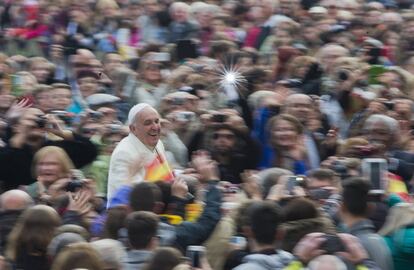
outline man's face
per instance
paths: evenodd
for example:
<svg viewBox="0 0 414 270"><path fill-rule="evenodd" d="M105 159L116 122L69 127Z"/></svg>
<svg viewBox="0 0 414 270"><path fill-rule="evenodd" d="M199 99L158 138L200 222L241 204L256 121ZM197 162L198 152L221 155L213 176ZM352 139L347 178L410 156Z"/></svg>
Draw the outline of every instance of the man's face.
<svg viewBox="0 0 414 270"><path fill-rule="evenodd" d="M173 12L172 16L175 21L181 23L186 22L188 18L188 11L181 7L177 7Z"/></svg>
<svg viewBox="0 0 414 270"><path fill-rule="evenodd" d="M130 132L132 133L144 144L151 147L155 147L159 141L161 132L160 117L158 113L154 108L146 107L135 117L135 121L130 125Z"/></svg>
<svg viewBox="0 0 414 270"><path fill-rule="evenodd" d="M375 122L367 131L367 135L366 133L367 138L370 143L379 144L381 144L387 146L391 145L393 140L393 137L391 132L385 124L381 122Z"/></svg>
<svg viewBox="0 0 414 270"><path fill-rule="evenodd" d="M329 73L333 68L333 64L336 59L340 57L346 56L346 50L344 50L340 48L335 47L331 47L329 48L325 48L325 51L322 53L321 57L321 61L323 68L324 66L325 71Z"/></svg>
<svg viewBox="0 0 414 270"><path fill-rule="evenodd" d="M147 67L144 72L144 78L150 83L157 83L162 79L161 74L161 65L157 63L150 63Z"/></svg>
<svg viewBox="0 0 414 270"><path fill-rule="evenodd" d="M71 92L69 89L63 88L56 88L58 89L54 89L53 92L52 97L53 109L58 110L65 110L68 108L72 101L72 97Z"/></svg>
<svg viewBox="0 0 414 270"><path fill-rule="evenodd" d="M322 179L314 178L308 178L308 180L307 185L308 189L314 189L323 188L332 187L332 185L330 181Z"/></svg>
<svg viewBox="0 0 414 270"><path fill-rule="evenodd" d="M213 135L213 146L216 151L220 153L224 153L232 151L235 146L236 141L236 137L234 133L230 130L226 129L218 129Z"/></svg>
<svg viewBox="0 0 414 270"><path fill-rule="evenodd" d="M38 62L33 64L30 71L36 78L39 83L45 83L48 77L50 72L48 67L47 63L43 62Z"/></svg>
<svg viewBox="0 0 414 270"><path fill-rule="evenodd" d="M53 105L52 92L50 91L45 91L37 95L36 100L36 107L43 111L44 112L48 112L53 109Z"/></svg>
<svg viewBox="0 0 414 270"><path fill-rule="evenodd" d="M96 78L90 77L79 78L78 81L79 89L83 97L85 98L91 95L96 93L98 90L98 82Z"/></svg>
<svg viewBox="0 0 414 270"><path fill-rule="evenodd" d="M157 0L147 0L145 3L145 7L147 14L147 15L151 16L155 14L155 13L159 11L159 7L158 2Z"/></svg>
<svg viewBox="0 0 414 270"><path fill-rule="evenodd" d="M111 53L111 54L106 55L105 64L105 70L108 74L108 71L112 71L114 69L123 65L123 63L122 59L120 55L115 53Z"/></svg>
<svg viewBox="0 0 414 270"><path fill-rule="evenodd" d="M30 142L36 143L41 141L44 139L45 131L45 127L43 126L39 126L39 119L44 116L44 113L40 110L36 108L30 108L23 114L19 120L19 121L18 125L25 126L26 128L25 132L27 132L27 140Z"/></svg>
<svg viewBox="0 0 414 270"><path fill-rule="evenodd" d="M290 114L298 119L302 124L306 124L311 113L312 107L312 101L308 96L302 95L296 95L289 97L287 100L286 113Z"/></svg>

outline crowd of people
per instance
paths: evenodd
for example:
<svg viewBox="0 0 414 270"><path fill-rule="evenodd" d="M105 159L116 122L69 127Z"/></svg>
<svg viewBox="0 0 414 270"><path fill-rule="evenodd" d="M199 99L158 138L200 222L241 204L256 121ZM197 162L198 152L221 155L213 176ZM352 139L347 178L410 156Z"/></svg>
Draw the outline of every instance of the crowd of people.
<svg viewBox="0 0 414 270"><path fill-rule="evenodd" d="M286 269L338 270L355 269L409 270L414 266L414 120L414 0L223 0L193 1L151 0L0 0L0 269L47 270L86 269L97 270L112 269L165 270L194 269L211 270Z"/></svg>

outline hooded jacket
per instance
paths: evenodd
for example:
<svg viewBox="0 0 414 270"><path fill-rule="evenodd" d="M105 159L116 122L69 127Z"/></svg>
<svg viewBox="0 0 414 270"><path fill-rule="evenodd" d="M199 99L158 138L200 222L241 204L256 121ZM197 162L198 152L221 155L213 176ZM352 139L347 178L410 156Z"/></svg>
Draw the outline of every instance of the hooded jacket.
<svg viewBox="0 0 414 270"><path fill-rule="evenodd" d="M381 269L385 269L390 270L394 269L390 250L382 237L375 233L375 228L372 222L366 219L358 222L354 224L348 229L348 233L349 233L357 237L360 241L362 245L367 251L369 256Z"/></svg>
<svg viewBox="0 0 414 270"><path fill-rule="evenodd" d="M148 262L154 253L152 251L142 250L131 250L127 252L127 257L126 257L124 262L123 263L123 269L128 270L139 270L143 268L144 264Z"/></svg>
<svg viewBox="0 0 414 270"><path fill-rule="evenodd" d="M391 252L394 264L394 270L405 270L412 269L414 264L414 224L407 227L398 230L389 235L385 236L384 238Z"/></svg>
<svg viewBox="0 0 414 270"><path fill-rule="evenodd" d="M269 255L263 254L253 254L245 256L243 260L243 264L242 264L237 267L233 270L275 270L282 269L289 265L289 264L294 258L292 254L288 252L280 250L277 250L277 253Z"/></svg>

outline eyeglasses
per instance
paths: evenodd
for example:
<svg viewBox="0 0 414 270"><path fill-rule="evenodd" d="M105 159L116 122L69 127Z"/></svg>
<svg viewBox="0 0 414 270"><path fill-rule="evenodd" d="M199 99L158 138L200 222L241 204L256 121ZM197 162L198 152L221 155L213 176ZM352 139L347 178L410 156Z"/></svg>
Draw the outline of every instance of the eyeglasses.
<svg viewBox="0 0 414 270"><path fill-rule="evenodd" d="M234 139L235 135L234 134L222 133L214 133L213 135L213 139L216 140L220 138L224 138L228 140Z"/></svg>

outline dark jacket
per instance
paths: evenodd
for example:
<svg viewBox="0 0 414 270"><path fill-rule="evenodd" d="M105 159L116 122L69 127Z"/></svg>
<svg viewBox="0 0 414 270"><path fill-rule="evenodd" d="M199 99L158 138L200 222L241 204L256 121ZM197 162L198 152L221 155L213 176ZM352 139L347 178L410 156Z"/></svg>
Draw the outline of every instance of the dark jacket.
<svg viewBox="0 0 414 270"><path fill-rule="evenodd" d="M171 22L168 28L169 31L169 35L168 40L170 43L174 43L179 40L183 40L197 38L199 30L197 26L197 25L194 24L190 22L179 23L174 21L172 22Z"/></svg>
<svg viewBox="0 0 414 270"><path fill-rule="evenodd" d="M194 222L188 222L186 221L174 226L167 223L167 220L162 218L159 226L158 235L160 238L160 245L165 246L175 246L185 252L187 246L192 245L201 245L210 235L214 230L216 225L221 218L221 194L215 183L209 183L205 196L204 204L204 209L200 217ZM111 207L122 204L126 204L132 189L130 186L122 186L116 193L109 205ZM123 238L127 237L125 230L120 229L120 233ZM120 239L121 242L126 242Z"/></svg>
<svg viewBox="0 0 414 270"><path fill-rule="evenodd" d="M27 254L22 254L17 257L16 262L12 263L12 269L15 270L48 270L50 269L50 265L47 256L45 255L36 256Z"/></svg>
<svg viewBox="0 0 414 270"><path fill-rule="evenodd" d="M0 214L0 254L4 254L5 249L7 244L7 240L9 235L17 221L20 215L22 214L23 210L5 210L7 211L2 211Z"/></svg>
<svg viewBox="0 0 414 270"><path fill-rule="evenodd" d="M0 182L2 182L2 187L3 191L17 188L21 185L29 185L36 181L32 176L31 169L33 159L35 152L27 145L22 148L14 148L8 145L4 148L0 149ZM82 136L74 134L74 140L47 141L41 146L55 146L63 148L70 158L76 168L80 168L92 162L97 156L97 149L95 145L86 138Z"/></svg>
<svg viewBox="0 0 414 270"><path fill-rule="evenodd" d="M218 165L221 179L235 184L240 184L242 181L240 175L242 173L246 170L253 170L257 168L261 154L259 144L249 135L236 132L235 133L239 141L239 143L232 152L228 154L230 162L226 164L219 163ZM213 159L217 161L217 154L213 153Z"/></svg>
<svg viewBox="0 0 414 270"><path fill-rule="evenodd" d="M394 173L402 177L408 188L410 188L409 183L411 180L413 176L414 170L414 154L408 152L402 151L392 151L390 154L393 159L394 157L397 161L394 167L390 165L390 172Z"/></svg>
<svg viewBox="0 0 414 270"><path fill-rule="evenodd" d="M374 232L374 226L370 220L363 220L358 222L349 228L347 232L359 238L360 242L367 251L371 259L382 269L393 270L393 264L390 251L383 238Z"/></svg>
<svg viewBox="0 0 414 270"><path fill-rule="evenodd" d="M210 235L214 230L217 224L221 218L221 195L215 184L210 184L205 195L205 201L204 209L200 217L194 222L188 222L186 221L175 227L176 238L174 244L183 250L186 250L187 246L192 245L200 245L207 240Z"/></svg>

